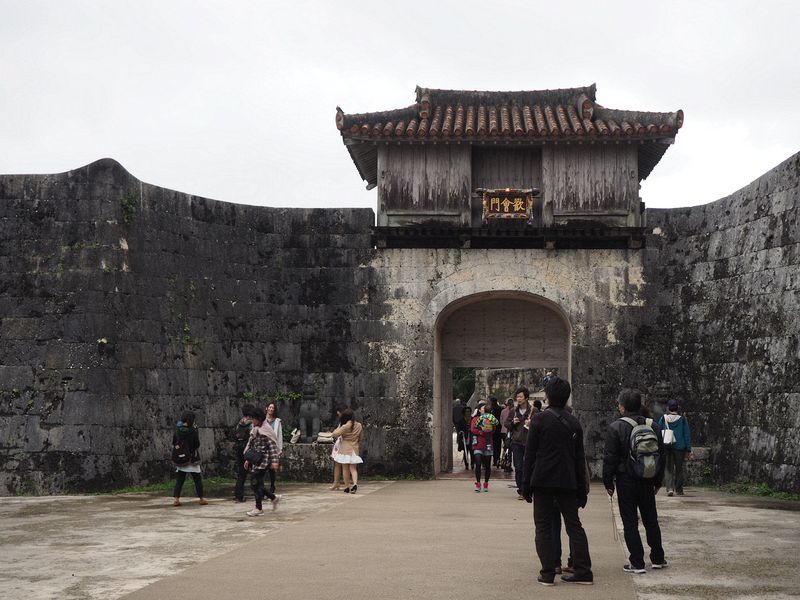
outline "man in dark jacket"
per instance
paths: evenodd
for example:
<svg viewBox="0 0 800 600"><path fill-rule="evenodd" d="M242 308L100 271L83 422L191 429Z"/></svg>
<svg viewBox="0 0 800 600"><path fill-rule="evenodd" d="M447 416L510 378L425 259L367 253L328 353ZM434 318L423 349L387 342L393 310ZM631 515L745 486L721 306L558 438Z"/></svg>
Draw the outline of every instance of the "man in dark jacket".
<svg viewBox="0 0 800 600"><path fill-rule="evenodd" d="M522 476L525 448L528 432L529 421L533 410L529 401L530 394L527 387L521 386L515 390L514 397L516 405L509 413L505 423L503 423L508 431L510 448L514 467L518 499L522 500Z"/></svg>
<svg viewBox="0 0 800 600"><path fill-rule="evenodd" d="M237 423L234 429L236 460L237 467L234 491L234 498L236 502L244 502L244 488L247 472L244 468L244 460L243 456L244 450L249 440L252 427L252 415L255 408L253 405L247 404L242 407L242 417Z"/></svg>
<svg viewBox="0 0 800 600"><path fill-rule="evenodd" d="M623 417L614 421L608 426L603 463L603 482L609 497L615 494L615 480L620 516L623 523L625 540L629 553L629 563L622 567L625 572L637 574L645 574L644 551L638 528L638 520L637 509L641 517L650 551L650 557L653 569L661 569L667 566L664 554L657 514L655 496L662 485L663 475L663 461L659 461L654 478L642 479L635 476L630 467L630 438L634 427L626 418L632 419L638 424L649 424L655 432L658 442L660 456L664 456L661 432L656 424L641 415L642 405L640 391L633 389L624 389L618 397L618 410Z"/></svg>
<svg viewBox="0 0 800 600"><path fill-rule="evenodd" d="M577 419L566 411L565 407L571 393L570 383L554 376L545 387L545 394L549 405L547 409L532 416L527 438L522 476L523 482L523 495L526 501L533 502L536 550L541 563L539 582L549 586L554 584L556 561L553 539L553 520L556 510L562 515L569 539L573 558L574 574L562 575L561 579L565 582L587 584L594 583L587 538L578 515L578 509L585 506L587 501L585 459L582 428Z"/></svg>

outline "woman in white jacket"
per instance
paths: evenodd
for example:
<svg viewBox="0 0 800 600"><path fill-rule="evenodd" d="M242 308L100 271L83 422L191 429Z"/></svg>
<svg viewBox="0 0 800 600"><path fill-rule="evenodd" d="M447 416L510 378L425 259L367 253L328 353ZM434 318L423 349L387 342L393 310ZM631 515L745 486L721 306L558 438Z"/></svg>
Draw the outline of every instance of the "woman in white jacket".
<svg viewBox="0 0 800 600"><path fill-rule="evenodd" d="M266 408L266 419L265 424L268 424L274 432L276 437L276 443L278 447L279 456L282 455L283 441L282 424L281 419L277 417L277 408L275 403L270 403ZM275 471L269 469L270 486L269 491L274 495L275 489Z"/></svg>

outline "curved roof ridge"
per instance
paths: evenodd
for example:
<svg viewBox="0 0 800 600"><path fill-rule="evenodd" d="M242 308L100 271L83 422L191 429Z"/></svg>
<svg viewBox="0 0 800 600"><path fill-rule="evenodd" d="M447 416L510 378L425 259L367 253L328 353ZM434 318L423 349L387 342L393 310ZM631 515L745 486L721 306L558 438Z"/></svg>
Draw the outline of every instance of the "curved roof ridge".
<svg viewBox="0 0 800 600"><path fill-rule="evenodd" d="M465 104L469 103L482 102L489 104L538 103L567 103L572 102L582 94L586 94L589 99L594 102L596 98L596 83L580 87L536 90L498 91L472 90L455 90L431 88L416 86L416 101L419 105L426 100L431 103Z"/></svg>

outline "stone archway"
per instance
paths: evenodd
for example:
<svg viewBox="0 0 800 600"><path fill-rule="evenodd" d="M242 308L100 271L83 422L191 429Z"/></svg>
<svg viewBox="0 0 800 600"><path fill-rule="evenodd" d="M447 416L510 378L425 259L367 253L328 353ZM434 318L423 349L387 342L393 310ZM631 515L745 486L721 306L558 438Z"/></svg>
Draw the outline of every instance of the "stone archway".
<svg viewBox="0 0 800 600"><path fill-rule="evenodd" d="M437 318L435 329L433 450L436 473L452 471L451 434L452 412L451 395L452 369L456 367L521 368L537 368L558 367L569 380L571 357L571 326L565 314L556 304L539 296L522 292L494 291L471 295L453 302L443 309Z"/></svg>

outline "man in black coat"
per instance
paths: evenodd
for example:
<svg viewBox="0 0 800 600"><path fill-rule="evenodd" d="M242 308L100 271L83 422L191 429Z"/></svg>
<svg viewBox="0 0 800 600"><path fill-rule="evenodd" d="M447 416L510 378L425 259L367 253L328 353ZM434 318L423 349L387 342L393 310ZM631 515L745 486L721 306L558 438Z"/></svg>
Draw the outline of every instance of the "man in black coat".
<svg viewBox="0 0 800 600"><path fill-rule="evenodd" d="M550 586L554 584L556 561L552 536L552 523L556 511L561 513L570 542L575 574L562 575L561 580L571 583L593 584L593 576L587 538L578 515L578 509L584 507L587 501L585 459L582 428L577 419L566 411L565 407L571 393L570 383L555 376L546 384L545 393L549 406L542 412L532 415L526 443L522 482L524 499L528 502L533 502L536 550L541 563L539 583Z"/></svg>
<svg viewBox="0 0 800 600"><path fill-rule="evenodd" d="M625 541L629 552L629 563L622 567L625 572L636 574L646 574L643 546L638 528L638 509L645 529L653 569L667 568L658 520L655 497L663 482L663 461L658 461L655 476L649 479L637 478L630 470L630 439L633 427L628 418L640 425L647 424L652 428L657 439L660 456L664 456L662 436L659 427L641 414L642 406L640 391L633 389L624 389L618 397L618 407L621 417L610 424L607 431L603 465L603 482L609 497L615 494L615 479L620 515L623 524Z"/></svg>

